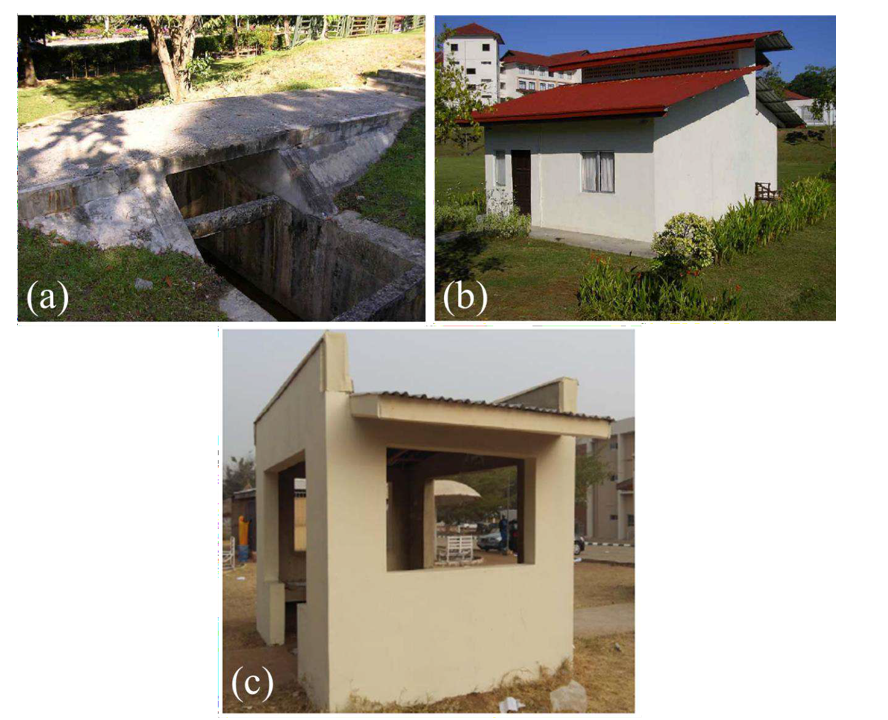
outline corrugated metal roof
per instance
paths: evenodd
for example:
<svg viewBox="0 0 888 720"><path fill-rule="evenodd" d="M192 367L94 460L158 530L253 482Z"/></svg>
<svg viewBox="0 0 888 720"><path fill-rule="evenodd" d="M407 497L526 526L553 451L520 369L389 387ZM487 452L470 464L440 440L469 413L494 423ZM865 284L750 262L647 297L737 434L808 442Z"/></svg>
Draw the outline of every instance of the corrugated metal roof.
<svg viewBox="0 0 888 720"><path fill-rule="evenodd" d="M761 78L756 78L756 98L760 102L775 116L782 127L798 127L806 125L801 117L797 114L793 108L786 103L784 95L774 90Z"/></svg>
<svg viewBox="0 0 888 720"><path fill-rule="evenodd" d="M452 33L452 37L469 37L478 36L483 37L487 36L496 38L500 44L505 44L503 38L497 33L476 23L472 23L455 28Z"/></svg>
<svg viewBox="0 0 888 720"><path fill-rule="evenodd" d="M615 117L639 115L663 115L671 105L725 84L757 70L757 65L746 68L628 79L562 86L545 92L523 96L471 114L478 123L507 122L593 117Z"/></svg>
<svg viewBox="0 0 888 720"><path fill-rule="evenodd" d="M642 46L591 53L580 60L566 61L553 69L566 70L584 67L602 66L639 59L651 59L661 57L673 57L745 47L754 47L759 51L775 51L793 49L781 30L699 39L665 44Z"/></svg>
<svg viewBox="0 0 888 720"><path fill-rule="evenodd" d="M557 410L512 403L497 403L485 401L451 398L440 396L430 396L423 394L418 395L405 392L393 392L386 391L382 392L360 393L355 395L375 395L420 400L443 403L485 407L526 411L583 419L600 420L613 423L613 418L605 416L598 416L579 413L562 412Z"/></svg>
<svg viewBox="0 0 888 720"><path fill-rule="evenodd" d="M509 50L501 57L501 62L506 63L519 63L545 67L548 68L556 64L578 59L589 54L587 50L583 50L575 51L553 55L544 55L514 50Z"/></svg>

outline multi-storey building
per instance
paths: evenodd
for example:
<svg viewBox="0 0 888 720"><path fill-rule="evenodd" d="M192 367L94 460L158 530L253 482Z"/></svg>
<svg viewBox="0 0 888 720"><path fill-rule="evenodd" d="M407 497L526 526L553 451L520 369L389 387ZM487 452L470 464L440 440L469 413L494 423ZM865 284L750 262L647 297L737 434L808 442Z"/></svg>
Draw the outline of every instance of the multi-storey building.
<svg viewBox="0 0 888 720"><path fill-rule="evenodd" d="M476 89L480 94L482 100L486 105L497 103L500 99L499 89L500 85L499 48L504 42L499 34L475 23L454 29L452 36L443 43L441 61L446 64L458 64L466 74L469 87Z"/></svg>
<svg viewBox="0 0 888 720"><path fill-rule="evenodd" d="M500 73L499 100L515 98L531 93L552 89L568 84L581 83L581 70L551 70L553 65L570 61L588 54L588 51L583 50L553 55L543 55L513 50L507 50L500 60Z"/></svg>
<svg viewBox="0 0 888 720"><path fill-rule="evenodd" d="M634 542L634 490L635 428L634 417L612 422L610 439L604 440L582 438L577 440L577 456L595 455L607 469L607 477L603 482L590 486L587 490L585 503L577 503L575 510L576 530L591 540Z"/></svg>

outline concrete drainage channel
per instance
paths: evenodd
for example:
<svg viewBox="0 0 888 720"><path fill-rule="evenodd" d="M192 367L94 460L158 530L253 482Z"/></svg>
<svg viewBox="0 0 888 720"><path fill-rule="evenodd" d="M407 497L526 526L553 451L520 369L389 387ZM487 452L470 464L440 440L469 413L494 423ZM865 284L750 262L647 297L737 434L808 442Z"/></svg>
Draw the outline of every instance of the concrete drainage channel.
<svg viewBox="0 0 888 720"><path fill-rule="evenodd" d="M209 261L231 285L219 305L232 320L404 321L424 319L424 241L372 222L351 211L339 212L332 200L338 191L356 181L384 152L421 101L405 95L368 89L289 93L226 99L97 116L19 133L19 221L47 232L53 231L70 240L96 243L101 247L130 244L160 251L182 251Z"/></svg>

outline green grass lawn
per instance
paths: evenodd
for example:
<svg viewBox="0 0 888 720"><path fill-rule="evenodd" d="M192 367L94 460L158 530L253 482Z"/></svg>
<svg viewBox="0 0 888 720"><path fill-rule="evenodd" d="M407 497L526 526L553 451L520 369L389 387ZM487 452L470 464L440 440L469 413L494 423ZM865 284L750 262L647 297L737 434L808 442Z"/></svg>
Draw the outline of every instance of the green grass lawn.
<svg viewBox="0 0 888 720"><path fill-rule="evenodd" d="M484 146L482 142L471 144L465 149L450 144L436 147L435 168L435 174L436 195L440 197L444 193L451 189L458 192L468 192L472 190L484 190Z"/></svg>
<svg viewBox="0 0 888 720"><path fill-rule="evenodd" d="M166 88L159 69L147 69L97 77L68 80L45 80L37 88L23 88L18 90L18 124L22 125L45 117L71 111L126 109L165 95Z"/></svg>
<svg viewBox="0 0 888 720"><path fill-rule="evenodd" d="M303 44L291 50L271 51L258 55L215 59L204 76L195 79L195 87L189 96L189 101L284 91L358 86L363 84L367 73L383 68L393 68L405 60L422 56L424 51L424 29L404 33L375 35L361 38L323 40ZM43 81L37 88L18 88L18 125L67 111L86 113L126 109L162 102L168 92L157 67L91 78Z"/></svg>
<svg viewBox="0 0 888 720"><path fill-rule="evenodd" d="M401 130L394 143L357 183L339 193L335 201L340 208L358 210L363 216L380 223L400 230L414 237L424 237L425 231L425 110L420 110L413 113L409 121Z"/></svg>
<svg viewBox="0 0 888 720"><path fill-rule="evenodd" d="M148 250L126 247L103 250L93 246L63 241L20 226L18 230L18 317L20 321L43 320L90 321L216 321L227 319L216 305L226 285L209 266L197 259L178 252L154 254ZM59 311L61 290L56 281L64 283L69 295L68 308L60 318L46 312L35 318L27 304L27 291L37 281L33 298L34 307L40 314L38 291L49 288L55 292ZM134 285L137 278L153 282L152 289L137 290Z"/></svg>
<svg viewBox="0 0 888 720"><path fill-rule="evenodd" d="M698 283L708 296L714 297L739 285L741 297L754 320L835 320L835 232L836 212L834 207L824 222L792 234L784 241L761 248L749 255L737 255L730 264L707 268L690 282ZM477 309L460 312L452 301L451 307L457 319L498 320L573 320L577 318L576 294L584 269L593 253L588 250L530 238L523 240L490 240L475 259L499 267L476 275L487 290L489 298L486 312L476 319ZM778 131L778 176L780 185L827 170L835 160L835 148L831 146L828 133L823 141L802 142L792 145L783 141L788 131ZM440 194L450 188L465 190L483 186L483 155L477 151L467 156L452 147L436 148L436 192ZM595 255L622 267L646 268L648 261L595 251ZM444 308L442 290L436 295L436 317L440 320L453 320Z"/></svg>

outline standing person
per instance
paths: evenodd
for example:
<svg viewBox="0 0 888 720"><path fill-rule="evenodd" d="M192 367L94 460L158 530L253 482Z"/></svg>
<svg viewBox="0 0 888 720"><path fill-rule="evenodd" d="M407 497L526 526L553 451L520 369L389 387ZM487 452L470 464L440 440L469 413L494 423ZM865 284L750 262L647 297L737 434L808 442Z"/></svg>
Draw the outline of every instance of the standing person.
<svg viewBox="0 0 888 720"><path fill-rule="evenodd" d="M502 554L507 554L508 542L508 522L504 514L501 517L499 524L499 529L501 537L500 548Z"/></svg>

